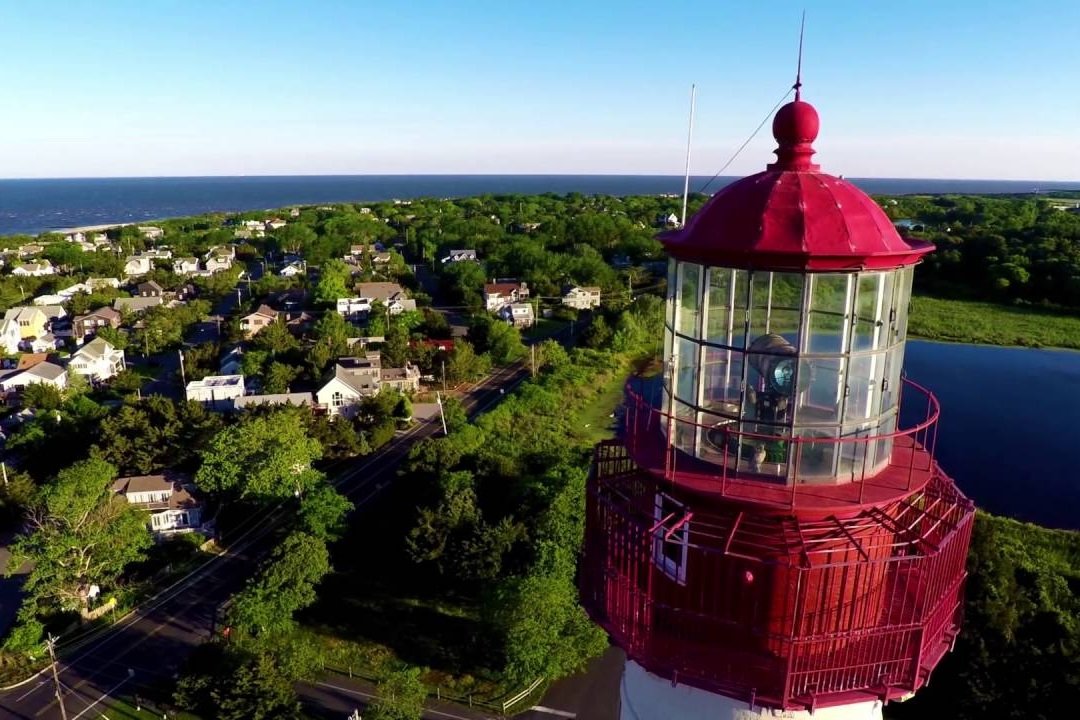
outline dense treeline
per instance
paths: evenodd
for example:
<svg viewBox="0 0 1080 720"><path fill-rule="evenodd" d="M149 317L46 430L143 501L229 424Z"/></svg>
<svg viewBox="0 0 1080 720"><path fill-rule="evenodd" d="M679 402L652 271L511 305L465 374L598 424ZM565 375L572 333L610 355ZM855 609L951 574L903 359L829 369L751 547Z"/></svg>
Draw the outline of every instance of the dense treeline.
<svg viewBox="0 0 1080 720"><path fill-rule="evenodd" d="M928 685L912 701L887 707L886 715L895 718L937 718L955 720L1002 718L1017 720L1038 720L1069 716L1080 704L1080 533L1044 528L982 513L977 516L969 560L965 623L954 652L945 658Z"/></svg>
<svg viewBox="0 0 1080 720"><path fill-rule="evenodd" d="M503 687L519 687L541 677L552 679L571 673L606 646L605 634L590 622L578 602L574 576L583 533L585 482L591 455L591 437L580 422L580 413L595 400L598 390L628 373L633 359L651 355L660 332L661 300L648 294L602 321L605 335L585 334L591 346L568 350L551 340L536 347L537 378L471 423L453 405L447 409L448 436L422 441L411 452L403 476L405 497L366 527L357 527L335 551L335 561L345 572L331 579L307 617L313 627L345 639L375 640L406 662L442 673L496 678Z"/></svg>
<svg viewBox="0 0 1080 720"><path fill-rule="evenodd" d="M1045 199L977 196L904 196L879 199L890 216L911 226L908 232L913 236L933 242L937 247L916 274L917 287L929 291L1001 302L1018 301L1080 307L1080 212L1074 206L1076 201L1050 201Z"/></svg>

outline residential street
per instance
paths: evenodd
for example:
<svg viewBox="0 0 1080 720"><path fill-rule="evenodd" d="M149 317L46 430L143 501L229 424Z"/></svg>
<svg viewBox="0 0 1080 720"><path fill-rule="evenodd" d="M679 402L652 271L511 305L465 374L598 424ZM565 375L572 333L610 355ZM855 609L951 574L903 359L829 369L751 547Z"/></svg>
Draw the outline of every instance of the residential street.
<svg viewBox="0 0 1080 720"><path fill-rule="evenodd" d="M99 635L75 647L61 643L58 672L63 688L68 720L99 717L103 701L114 694L132 695L140 687L174 674L191 648L209 637L216 608L243 584L260 556L272 547L272 518L289 510L286 504L265 515L255 517L230 544L228 553L211 559L179 583L165 589L134 612ZM393 481L398 464L416 440L442 432L438 422L428 422L400 435L376 455L359 459L335 478L336 485L356 503L358 513L386 484ZM45 672L25 684L0 694L0 713L6 718L62 718L53 690L52 678ZM519 365L501 369L471 388L463 400L468 411L474 414L497 402L503 393L512 390L529 376L523 366Z"/></svg>

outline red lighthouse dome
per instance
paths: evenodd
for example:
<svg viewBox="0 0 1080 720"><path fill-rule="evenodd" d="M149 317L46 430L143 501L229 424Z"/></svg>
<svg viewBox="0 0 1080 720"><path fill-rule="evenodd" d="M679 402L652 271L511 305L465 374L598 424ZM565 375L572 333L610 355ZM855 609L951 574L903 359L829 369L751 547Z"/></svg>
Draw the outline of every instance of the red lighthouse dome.
<svg viewBox="0 0 1080 720"><path fill-rule="evenodd" d="M820 171L818 165L811 162L820 125L818 113L812 105L797 98L779 109L773 122L777 161L768 165L766 170L735 182L720 190L683 228L660 237L670 256L686 261L733 267L805 271L894 268L915 263L934 248L931 244L901 237L890 219L870 197L851 183Z"/></svg>

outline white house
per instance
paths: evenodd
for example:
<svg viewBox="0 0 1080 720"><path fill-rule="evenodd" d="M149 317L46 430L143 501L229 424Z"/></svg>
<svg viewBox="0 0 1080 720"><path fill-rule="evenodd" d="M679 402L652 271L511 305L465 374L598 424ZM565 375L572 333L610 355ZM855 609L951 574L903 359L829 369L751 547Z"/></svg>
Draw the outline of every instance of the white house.
<svg viewBox="0 0 1080 720"><path fill-rule="evenodd" d="M96 337L71 356L68 366L69 371L97 381L105 381L126 369L124 351L113 346L101 337Z"/></svg>
<svg viewBox="0 0 1080 720"><path fill-rule="evenodd" d="M173 267L174 273L184 276L189 275L198 271L199 267L198 259L194 257L182 257L174 260Z"/></svg>
<svg viewBox="0 0 1080 720"><path fill-rule="evenodd" d="M349 319L356 319L366 315L371 309L371 302L370 298L356 297L338 298L336 302L336 311L341 315Z"/></svg>
<svg viewBox="0 0 1080 720"><path fill-rule="evenodd" d="M89 278L84 282L90 289L91 292L107 288L118 289L121 284L120 280L117 278L107 277L109 278Z"/></svg>
<svg viewBox="0 0 1080 720"><path fill-rule="evenodd" d="M18 388L24 388L30 384L39 383L50 385L60 390L65 389L67 382L67 374L64 368L49 362L41 362L27 369L13 373L0 380L0 390L9 391Z"/></svg>
<svg viewBox="0 0 1080 720"><path fill-rule="evenodd" d="M601 288L592 286L586 287L579 287L575 286L566 291L562 297L562 304L569 307L581 310L585 310L599 307L601 303Z"/></svg>
<svg viewBox="0 0 1080 720"><path fill-rule="evenodd" d="M292 277L301 276L305 273L304 264L302 261L294 261L284 265L278 273L279 276L284 277Z"/></svg>
<svg viewBox="0 0 1080 720"><path fill-rule="evenodd" d="M64 341L51 332L48 332L40 336L23 341L23 347L34 353L46 353L51 352L63 347Z"/></svg>
<svg viewBox="0 0 1080 720"><path fill-rule="evenodd" d="M285 227L288 223L286 221L279 218L273 218L266 221L264 226L267 231L271 231L279 229Z"/></svg>
<svg viewBox="0 0 1080 720"><path fill-rule="evenodd" d="M12 355L18 352L21 338L20 327L16 319L4 317L0 322L0 346L6 354Z"/></svg>
<svg viewBox="0 0 1080 720"><path fill-rule="evenodd" d="M470 261L474 262L478 260L477 252L473 249L452 249L448 251L448 255L440 260L442 264Z"/></svg>
<svg viewBox="0 0 1080 720"><path fill-rule="evenodd" d="M57 291L57 295L70 299L76 295L82 293L86 293L88 294L92 292L91 286L86 282L79 282ZM50 303L42 303L46 305Z"/></svg>
<svg viewBox="0 0 1080 720"><path fill-rule="evenodd" d="M358 296L373 301L377 300L383 304L393 316L403 312L416 310L416 304L415 300L408 298L404 290L398 283L386 282L370 282L368 283L359 283L356 287Z"/></svg>
<svg viewBox="0 0 1080 720"><path fill-rule="evenodd" d="M141 255L136 255L127 257L124 267L124 273L129 276L135 276L147 274L152 270L152 262L151 258Z"/></svg>
<svg viewBox="0 0 1080 720"><path fill-rule="evenodd" d="M381 357L377 352L363 358L340 358L335 367L334 376L316 391L316 399L319 405L326 408L329 416L333 417L340 416L351 418L357 413L361 399L377 394L380 386L381 366Z"/></svg>
<svg viewBox="0 0 1080 720"><path fill-rule="evenodd" d="M230 269L232 265L232 258L227 255L219 255L215 254L208 257L205 261L206 270L210 273L214 273Z"/></svg>
<svg viewBox="0 0 1080 720"><path fill-rule="evenodd" d="M532 305L528 303L514 303L502 308L499 312L500 317L509 322L518 328L530 328L535 322L534 310Z"/></svg>
<svg viewBox="0 0 1080 720"><path fill-rule="evenodd" d="M31 263L26 263L15 266L12 271L12 275L23 277L38 277L51 275L55 274L55 269L49 260L43 259L37 262Z"/></svg>
<svg viewBox="0 0 1080 720"><path fill-rule="evenodd" d="M150 512L149 523L150 528L155 534L162 535L190 531L202 527L201 504L191 494L179 475L171 472L160 474L117 478L112 487L113 491L123 496L131 504Z"/></svg>
<svg viewBox="0 0 1080 720"><path fill-rule="evenodd" d="M245 394L244 375L224 375L220 376L207 376L201 380L189 382L186 387L186 400L200 402L209 409L225 411L233 409L235 398L241 397Z"/></svg>
<svg viewBox="0 0 1080 720"><path fill-rule="evenodd" d="M32 299L32 304L39 306L55 306L68 301L72 298L59 294L38 295Z"/></svg>
<svg viewBox="0 0 1080 720"><path fill-rule="evenodd" d="M484 285L483 292L486 310L490 312L496 311L507 305L529 298L529 290L527 284L523 282L492 282Z"/></svg>
<svg viewBox="0 0 1080 720"><path fill-rule="evenodd" d="M160 239L164 236L164 232L162 228L153 226L138 226L137 229L143 236L145 238L149 240L155 240Z"/></svg>

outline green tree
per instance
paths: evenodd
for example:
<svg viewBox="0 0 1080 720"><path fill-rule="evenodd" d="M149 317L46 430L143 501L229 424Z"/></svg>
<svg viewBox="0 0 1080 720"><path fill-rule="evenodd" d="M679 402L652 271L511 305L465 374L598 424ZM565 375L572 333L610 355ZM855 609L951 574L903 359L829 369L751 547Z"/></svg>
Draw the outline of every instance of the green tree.
<svg viewBox="0 0 1080 720"><path fill-rule="evenodd" d="M125 474L146 474L165 468L185 469L191 466L199 450L220 430L222 423L221 417L197 403L175 402L165 397L153 395L142 399L129 398L120 408L100 421L100 427L95 454L117 467Z"/></svg>
<svg viewBox="0 0 1080 720"><path fill-rule="evenodd" d="M229 612L230 622L250 635L272 634L288 630L292 627L294 613L317 600L316 586L330 570L329 555L324 540L303 532L293 532L278 546L260 572L246 588L237 595Z"/></svg>
<svg viewBox="0 0 1080 720"><path fill-rule="evenodd" d="M278 362L272 362L266 372L263 390L266 393L287 393L291 384L300 375L300 370L290 365Z"/></svg>
<svg viewBox="0 0 1080 720"><path fill-rule="evenodd" d="M110 588L128 564L141 559L152 542L143 514L111 489L116 473L113 466L100 459L90 459L75 464L59 473L53 481L43 486L35 493L27 514L27 532L12 545L8 573L14 572L26 561L33 563L24 585L25 602L34 607L47 603L65 609L81 609L87 607L91 585Z"/></svg>
<svg viewBox="0 0 1080 720"><path fill-rule="evenodd" d="M427 695L427 689L422 680L421 668L409 667L390 672L377 684L376 699L364 716L370 720L421 720Z"/></svg>
<svg viewBox="0 0 1080 720"><path fill-rule="evenodd" d="M24 389L21 396L21 403L26 407L44 411L54 411L59 409L64 401L64 396L60 389L52 385L44 383L30 383Z"/></svg>
<svg viewBox="0 0 1080 720"><path fill-rule="evenodd" d="M283 408L264 415L245 415L239 423L223 428L208 444L202 454L202 464L195 477L197 485L206 492L264 499L288 497L305 493L322 480L322 474L311 468L311 463L323 455L320 444L308 435L305 425L290 408Z"/></svg>
<svg viewBox="0 0 1080 720"><path fill-rule="evenodd" d="M492 324L488 333L488 353L495 364L500 365L506 365L519 361L525 354L526 350L521 338L519 330L509 323L497 322Z"/></svg>
<svg viewBox="0 0 1080 720"><path fill-rule="evenodd" d="M253 339L252 346L257 349L270 353L271 357L277 354L284 353L299 348L299 342L289 331L283 320L278 318L260 331Z"/></svg>
<svg viewBox="0 0 1080 720"><path fill-rule="evenodd" d="M338 259L332 259L324 262L320 269L320 276L314 292L314 298L317 302L330 304L335 303L337 299L351 296L349 285L351 277L351 270L346 263Z"/></svg>
<svg viewBox="0 0 1080 720"><path fill-rule="evenodd" d="M300 508L300 525L307 532L323 541L330 542L340 539L347 529L346 520L347 514L354 508L353 503L327 483L323 483L316 486L302 497Z"/></svg>
<svg viewBox="0 0 1080 720"><path fill-rule="evenodd" d="M456 340L454 348L447 359L446 366L447 381L455 384L477 380L488 372L490 368L490 362L486 356L477 355L472 344L464 340Z"/></svg>

